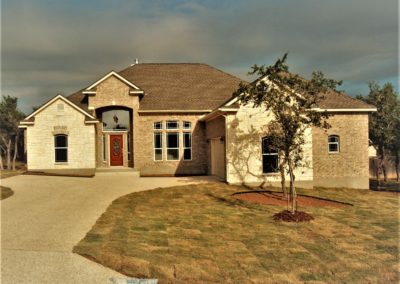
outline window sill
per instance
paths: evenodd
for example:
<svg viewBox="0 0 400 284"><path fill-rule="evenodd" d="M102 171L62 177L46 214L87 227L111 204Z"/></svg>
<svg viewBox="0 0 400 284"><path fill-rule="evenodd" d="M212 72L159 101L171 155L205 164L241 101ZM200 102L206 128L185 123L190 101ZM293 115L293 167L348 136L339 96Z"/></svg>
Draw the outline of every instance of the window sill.
<svg viewBox="0 0 400 284"><path fill-rule="evenodd" d="M280 176L280 173L278 172L273 172L271 173L264 173L261 175L266 176Z"/></svg>
<svg viewBox="0 0 400 284"><path fill-rule="evenodd" d="M58 165L68 165L68 162L56 162L53 164Z"/></svg>

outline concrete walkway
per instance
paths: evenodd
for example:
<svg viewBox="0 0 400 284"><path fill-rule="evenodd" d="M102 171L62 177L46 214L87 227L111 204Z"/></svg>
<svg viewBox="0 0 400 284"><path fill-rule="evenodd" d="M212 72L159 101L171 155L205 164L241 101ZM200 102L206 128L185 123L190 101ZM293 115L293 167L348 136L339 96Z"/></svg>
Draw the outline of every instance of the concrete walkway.
<svg viewBox="0 0 400 284"><path fill-rule="evenodd" d="M23 175L0 180L1 185L12 188L14 195L0 202L1 214L1 283L110 283L110 277L125 278L125 276L82 257L72 253L72 247L81 240L100 216L114 199L129 193L160 187L165 187L193 183L217 181L211 177L175 178L142 178L125 175L99 175L93 178L56 177Z"/></svg>

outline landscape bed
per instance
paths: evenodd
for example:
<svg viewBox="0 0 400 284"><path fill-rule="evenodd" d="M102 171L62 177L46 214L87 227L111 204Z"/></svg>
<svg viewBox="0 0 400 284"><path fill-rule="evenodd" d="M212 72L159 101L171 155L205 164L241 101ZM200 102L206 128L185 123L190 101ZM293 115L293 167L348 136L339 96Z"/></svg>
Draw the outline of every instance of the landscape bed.
<svg viewBox="0 0 400 284"><path fill-rule="evenodd" d="M129 276L144 278L157 278L163 283L280 283L314 281L318 282L355 283L399 283L398 259L399 196L390 193L351 189L328 189L298 190L301 194L350 203L355 206L331 207L302 207L298 208L313 216L314 220L303 223L275 222L271 216L287 208L282 206L254 204L236 199L232 194L246 190L246 188L217 183L164 188L129 194L115 200L87 234L74 248L74 252Z"/></svg>

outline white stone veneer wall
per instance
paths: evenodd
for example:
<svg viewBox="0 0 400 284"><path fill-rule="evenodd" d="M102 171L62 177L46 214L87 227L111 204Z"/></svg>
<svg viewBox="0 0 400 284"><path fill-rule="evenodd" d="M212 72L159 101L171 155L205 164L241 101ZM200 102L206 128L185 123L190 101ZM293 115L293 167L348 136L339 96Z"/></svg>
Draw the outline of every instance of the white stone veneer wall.
<svg viewBox="0 0 400 284"><path fill-rule="evenodd" d="M262 108L255 108L248 105L242 106L236 114L230 114L226 116L226 121L227 133L226 137L227 153L227 182L236 184L245 182L249 184L254 183L260 183L265 182L266 185L271 184L276 185L280 180L280 174L262 174L262 153L261 144L262 138L267 134L266 125L273 119L273 115L267 112ZM310 129L306 131L306 145L304 145L304 161L309 165L304 167L299 168L295 170L296 181L306 181L311 183L313 179L312 158L312 131ZM285 180L290 180L288 175ZM310 183L307 187L313 186Z"/></svg>
<svg viewBox="0 0 400 284"><path fill-rule="evenodd" d="M85 115L72 107L61 99L54 102L35 116L34 126L28 126L27 131L27 164L28 170L63 169L72 169L95 168L95 130L93 124L85 124ZM65 127L68 132L68 163L55 163L54 137L54 127ZM58 110L59 103L63 105L64 110Z"/></svg>

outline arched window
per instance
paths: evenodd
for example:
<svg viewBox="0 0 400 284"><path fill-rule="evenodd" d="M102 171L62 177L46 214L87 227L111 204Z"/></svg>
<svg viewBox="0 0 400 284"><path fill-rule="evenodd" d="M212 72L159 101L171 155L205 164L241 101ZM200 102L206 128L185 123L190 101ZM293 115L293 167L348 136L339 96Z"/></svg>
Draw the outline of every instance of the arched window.
<svg viewBox="0 0 400 284"><path fill-rule="evenodd" d="M279 171L279 155L277 150L272 146L272 142L270 138L269 137L266 137L262 138L262 161L263 173L274 173Z"/></svg>
<svg viewBox="0 0 400 284"><path fill-rule="evenodd" d="M55 162L68 162L68 136L63 134L59 134L54 136L55 157Z"/></svg>
<svg viewBox="0 0 400 284"><path fill-rule="evenodd" d="M335 135L329 135L328 138L328 152L331 153L339 153L340 149L340 140L339 136Z"/></svg>

